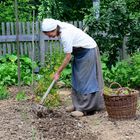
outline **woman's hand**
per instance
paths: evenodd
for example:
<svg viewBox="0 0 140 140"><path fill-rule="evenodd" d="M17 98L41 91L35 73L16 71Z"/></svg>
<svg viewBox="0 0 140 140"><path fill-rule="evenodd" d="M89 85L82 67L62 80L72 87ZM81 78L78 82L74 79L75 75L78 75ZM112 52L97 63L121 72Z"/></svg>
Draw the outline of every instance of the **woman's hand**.
<svg viewBox="0 0 140 140"><path fill-rule="evenodd" d="M55 82L56 81L59 79L60 75L59 73L55 73L54 78Z"/></svg>

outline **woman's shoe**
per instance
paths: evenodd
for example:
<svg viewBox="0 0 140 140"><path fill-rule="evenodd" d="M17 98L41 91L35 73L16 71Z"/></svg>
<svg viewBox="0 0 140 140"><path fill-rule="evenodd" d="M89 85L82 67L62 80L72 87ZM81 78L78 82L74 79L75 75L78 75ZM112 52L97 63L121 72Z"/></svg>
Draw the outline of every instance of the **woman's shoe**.
<svg viewBox="0 0 140 140"><path fill-rule="evenodd" d="M84 116L84 113L80 111L73 111L72 113L71 111L71 116L76 117L80 117Z"/></svg>
<svg viewBox="0 0 140 140"><path fill-rule="evenodd" d="M71 112L75 110L73 105L66 107L66 112Z"/></svg>

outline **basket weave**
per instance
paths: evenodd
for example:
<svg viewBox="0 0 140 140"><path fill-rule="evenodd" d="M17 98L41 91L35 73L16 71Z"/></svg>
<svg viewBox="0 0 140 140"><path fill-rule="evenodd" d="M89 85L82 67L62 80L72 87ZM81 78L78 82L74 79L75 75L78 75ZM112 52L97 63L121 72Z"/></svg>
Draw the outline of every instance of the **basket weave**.
<svg viewBox="0 0 140 140"><path fill-rule="evenodd" d="M127 95L119 95L121 94L114 95L110 95L112 96L104 94L103 93L106 108L109 118L118 120L134 118L136 115L137 102L138 96L138 91L134 90L132 90L130 91L132 92ZM122 89L120 88L122 87L118 88L118 90Z"/></svg>

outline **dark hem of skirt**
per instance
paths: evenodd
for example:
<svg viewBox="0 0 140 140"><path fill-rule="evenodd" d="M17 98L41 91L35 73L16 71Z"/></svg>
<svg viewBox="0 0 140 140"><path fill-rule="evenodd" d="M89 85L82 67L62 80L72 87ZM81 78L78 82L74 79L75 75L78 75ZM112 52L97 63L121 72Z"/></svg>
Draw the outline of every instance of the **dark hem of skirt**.
<svg viewBox="0 0 140 140"><path fill-rule="evenodd" d="M78 93L74 90L72 90L72 96L71 94L72 98L72 102L75 108L75 110L76 110L84 112L98 111L104 109L104 100L101 92L99 92L88 94L80 94Z"/></svg>

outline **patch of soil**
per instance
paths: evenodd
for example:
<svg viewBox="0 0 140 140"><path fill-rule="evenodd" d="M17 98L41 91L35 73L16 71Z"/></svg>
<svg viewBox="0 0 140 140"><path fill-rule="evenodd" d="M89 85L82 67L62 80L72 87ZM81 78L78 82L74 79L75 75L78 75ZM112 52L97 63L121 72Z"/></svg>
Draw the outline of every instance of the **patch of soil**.
<svg viewBox="0 0 140 140"><path fill-rule="evenodd" d="M49 140L97 140L97 138L96 136L92 134L91 130L90 130L85 122L78 119L72 117L67 113L65 111L62 107L56 110L52 110L54 111L49 113L51 114L47 114L45 118L38 118L36 124L35 124L37 129L42 132L43 137L42 138L47 140L51 139Z"/></svg>
<svg viewBox="0 0 140 140"><path fill-rule="evenodd" d="M32 107L33 101L29 97L29 99L25 101L21 101L17 102L15 99L15 96L18 91L15 87L8 89L13 93L10 99L6 100L0 101L0 131L0 140L96 140L97 136L93 135L92 131L89 128L86 122L82 121L79 119L74 118L70 116L70 114L65 112L64 106L60 107L49 112L42 118L41 118L37 116L32 111ZM33 96L29 89L25 88L28 93L28 95Z"/></svg>
<svg viewBox="0 0 140 140"><path fill-rule="evenodd" d="M83 117L78 119L78 118L71 117L69 113L65 112L65 107L71 103L70 90L63 89L59 90L58 94L60 95L62 102L62 106L49 111L47 108L48 112L45 115L40 117L33 113L32 109L33 101L34 96L29 87L23 87L23 89L27 94L29 96L28 100L24 101L19 101L19 102L15 100L15 96L18 91L16 87L12 87L8 90L11 92L11 98L7 100L0 101L0 140L139 140L140 136L140 109L137 110L137 116L135 119L120 121L113 121L109 120L108 116L106 111L102 112L97 112L93 115Z"/></svg>
<svg viewBox="0 0 140 140"><path fill-rule="evenodd" d="M109 119L106 111L99 112L95 112L95 114L89 116L85 116L79 119L82 121L87 122L88 126L92 132L93 134L93 135L97 136L97 139L100 140L140 140L140 97L138 100L138 107L136 113L136 118L127 120L123 120L119 121L120 120L115 121ZM70 91L60 90L59 93L63 98L68 99L66 100L65 100L65 104L68 104L70 103ZM67 103L66 102L67 101Z"/></svg>

